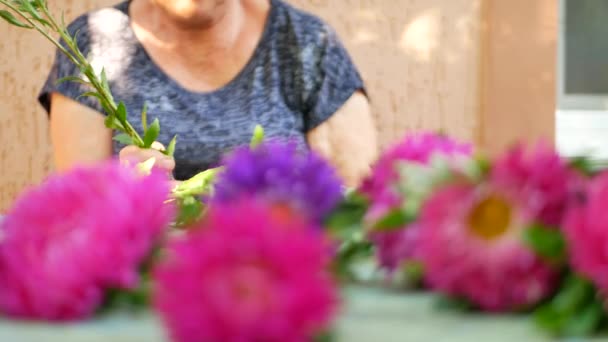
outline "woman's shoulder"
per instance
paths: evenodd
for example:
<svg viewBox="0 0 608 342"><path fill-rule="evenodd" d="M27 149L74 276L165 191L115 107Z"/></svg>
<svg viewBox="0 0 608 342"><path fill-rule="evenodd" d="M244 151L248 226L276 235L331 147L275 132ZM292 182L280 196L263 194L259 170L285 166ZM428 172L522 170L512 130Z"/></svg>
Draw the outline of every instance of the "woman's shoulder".
<svg viewBox="0 0 608 342"><path fill-rule="evenodd" d="M284 38L297 40L300 46L305 46L309 44L322 45L326 43L329 36L335 35L333 28L321 18L314 14L290 4L283 0L272 0L275 7L276 14L275 21L275 27L276 31L281 33Z"/></svg>
<svg viewBox="0 0 608 342"><path fill-rule="evenodd" d="M128 7L128 0L111 7L106 7L87 12L75 18L67 27L68 31L71 35L76 36L80 49L88 50L89 45L94 41L98 41L106 39L114 40L119 38L124 31L129 28Z"/></svg>

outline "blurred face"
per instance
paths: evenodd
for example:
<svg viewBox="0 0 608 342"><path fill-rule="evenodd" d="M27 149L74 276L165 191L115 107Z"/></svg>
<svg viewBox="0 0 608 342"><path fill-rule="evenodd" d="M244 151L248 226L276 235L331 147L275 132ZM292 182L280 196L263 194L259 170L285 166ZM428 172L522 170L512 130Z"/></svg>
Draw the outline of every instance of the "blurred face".
<svg viewBox="0 0 608 342"><path fill-rule="evenodd" d="M191 29L204 28L210 26L225 15L228 2L234 0L152 0L158 6L179 26L185 29Z"/></svg>

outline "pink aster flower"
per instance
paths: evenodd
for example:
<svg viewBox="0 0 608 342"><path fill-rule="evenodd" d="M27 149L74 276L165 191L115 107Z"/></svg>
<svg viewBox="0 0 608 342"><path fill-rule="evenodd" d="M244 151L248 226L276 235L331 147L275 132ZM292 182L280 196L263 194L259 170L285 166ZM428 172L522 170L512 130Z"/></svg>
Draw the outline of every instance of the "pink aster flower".
<svg viewBox="0 0 608 342"><path fill-rule="evenodd" d="M520 196L526 199L528 205L536 207L539 212L539 221L545 225L557 227L561 224L570 199L572 194L582 183L582 177L570 168L566 160L559 156L553 148L540 144L531 149L526 150L525 146L520 144L511 149L502 156L493 162L491 174L492 181L506 188L515 189L520 192Z"/></svg>
<svg viewBox="0 0 608 342"><path fill-rule="evenodd" d="M420 260L419 251L419 239L420 229L417 223L412 223L406 227L392 231L382 232L375 232L369 236L376 247L376 256L381 266L391 271L398 270L403 263L410 260Z"/></svg>
<svg viewBox="0 0 608 342"><path fill-rule="evenodd" d="M63 320L81 319L90 316L102 301L105 290L111 288L132 288L138 284L138 268L172 218L172 208L164 203L168 195L169 187L166 176L155 172L146 177L139 176L135 170L121 166L116 162L108 162L95 167L77 169L65 174L52 176L47 182L22 196L0 226L0 312L13 317L30 319Z"/></svg>
<svg viewBox="0 0 608 342"><path fill-rule="evenodd" d="M563 229L568 245L571 265L578 272L592 280L595 284L604 294L608 294L608 256L607 252L608 246L608 173L603 173L589 183L584 200L572 207L567 215Z"/></svg>
<svg viewBox="0 0 608 342"><path fill-rule="evenodd" d="M253 201L228 203L211 207L201 226L169 244L166 259L157 266L154 273L156 284L154 301L174 341L182 342L201 341L220 341L227 342L254 341L281 342L311 341L313 336L327 327L335 311L337 296L335 286L328 271L330 256L327 245L317 229L313 229L302 219L276 220L272 210Z"/></svg>
<svg viewBox="0 0 608 342"><path fill-rule="evenodd" d="M428 165L434 157L443 157L447 160L471 156L473 146L455 141L446 136L433 133L420 133L409 135L402 141L387 151L379 160L373 168L371 176L365 180L361 188L362 193L369 197L371 204L365 219L371 225L392 210L403 206L404 201L408 200L398 186L408 181L399 171L400 164L413 164ZM378 258L382 266L394 271L402 262L412 259L418 259L417 254L419 224L414 224L407 227L388 232L376 233L370 235L376 246Z"/></svg>
<svg viewBox="0 0 608 342"><path fill-rule="evenodd" d="M531 306L543 299L552 291L555 283L556 272L524 244L523 233L535 220L536 212L527 206L527 202L506 190L489 183L476 185L470 184L455 184L442 187L426 202L421 217L421 223L425 226L420 235L420 251L425 270L426 283L437 291L454 297L465 298L482 309L490 311L509 311Z"/></svg>
<svg viewBox="0 0 608 342"><path fill-rule="evenodd" d="M404 140L394 146L384 153L372 169L372 174L363 183L360 191L369 196L374 205L372 209L376 215L381 215L380 211L387 211L394 207L399 206L403 199L395 185L399 178L398 166L399 162L417 162L421 164L427 164L434 155L455 156L469 156L472 152L472 146L468 144L463 144L451 139L446 136L434 133L419 133L406 136Z"/></svg>

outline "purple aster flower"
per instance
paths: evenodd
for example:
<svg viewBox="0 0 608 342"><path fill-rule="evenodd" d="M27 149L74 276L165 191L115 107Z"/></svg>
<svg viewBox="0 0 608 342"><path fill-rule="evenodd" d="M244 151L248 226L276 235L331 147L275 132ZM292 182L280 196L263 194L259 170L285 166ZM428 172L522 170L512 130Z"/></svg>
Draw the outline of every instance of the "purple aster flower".
<svg viewBox="0 0 608 342"><path fill-rule="evenodd" d="M252 149L248 147L236 148L224 161L225 171L219 175L215 185L215 192L211 202L227 203L246 197L253 197L270 202L282 208L318 221L324 218L337 204L341 197L342 183L335 170L323 159L315 153L307 151L299 151L295 143L277 142L268 141Z"/></svg>

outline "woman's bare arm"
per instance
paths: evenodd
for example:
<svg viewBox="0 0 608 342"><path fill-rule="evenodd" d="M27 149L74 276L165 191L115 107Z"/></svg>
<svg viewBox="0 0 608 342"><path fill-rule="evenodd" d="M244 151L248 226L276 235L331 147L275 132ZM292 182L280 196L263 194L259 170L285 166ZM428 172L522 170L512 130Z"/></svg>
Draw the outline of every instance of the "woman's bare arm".
<svg viewBox="0 0 608 342"><path fill-rule="evenodd" d="M362 92L356 92L339 110L326 121L309 132L307 138L311 148L329 160L336 168L345 181L347 186L355 187L369 173L370 167L377 157L378 148L377 141L377 135L368 99Z"/></svg>

